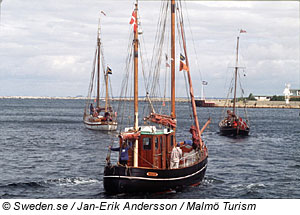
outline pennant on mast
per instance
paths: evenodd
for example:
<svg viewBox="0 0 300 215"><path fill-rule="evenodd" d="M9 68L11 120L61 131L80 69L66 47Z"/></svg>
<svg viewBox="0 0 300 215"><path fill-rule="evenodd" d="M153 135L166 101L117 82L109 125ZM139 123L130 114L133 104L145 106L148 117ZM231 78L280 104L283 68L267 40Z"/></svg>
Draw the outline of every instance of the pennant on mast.
<svg viewBox="0 0 300 215"><path fill-rule="evenodd" d="M108 65L107 67L107 71L106 69L107 74L112 74L112 70Z"/></svg>
<svg viewBox="0 0 300 215"><path fill-rule="evenodd" d="M180 71L184 70L187 71L189 70L188 66L184 63L181 61L180 62Z"/></svg>
<svg viewBox="0 0 300 215"><path fill-rule="evenodd" d="M181 61L185 61L185 56L181 54L180 55L180 59Z"/></svg>

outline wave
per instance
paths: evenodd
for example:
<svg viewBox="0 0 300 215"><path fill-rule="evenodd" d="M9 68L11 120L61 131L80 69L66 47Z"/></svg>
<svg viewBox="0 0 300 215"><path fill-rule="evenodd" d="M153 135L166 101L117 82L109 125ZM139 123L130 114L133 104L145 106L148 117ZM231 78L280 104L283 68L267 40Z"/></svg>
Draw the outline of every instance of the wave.
<svg viewBox="0 0 300 215"><path fill-rule="evenodd" d="M205 177L203 181L205 185L206 184L222 184L225 182L223 180L210 177Z"/></svg>
<svg viewBox="0 0 300 215"><path fill-rule="evenodd" d="M28 124L75 124L82 123L82 121L80 120L7 120L3 121L1 120L2 123L8 123L23 124L21 123Z"/></svg>
<svg viewBox="0 0 300 215"><path fill-rule="evenodd" d="M12 183L4 185L0 185L0 188L38 188L43 188L51 186L65 186L82 185L100 183L101 181L99 180L90 178L72 177L69 178L67 177L65 178L51 179L43 181L34 182L24 182Z"/></svg>
<svg viewBox="0 0 300 215"><path fill-rule="evenodd" d="M30 188L28 187L32 188L35 188L46 187L42 184L44 183L38 182L19 182L17 183L12 183L5 185L0 186L0 188Z"/></svg>
<svg viewBox="0 0 300 215"><path fill-rule="evenodd" d="M64 186L65 185L78 185L89 184L100 183L100 181L99 180L90 178L75 177L73 178L67 178L51 179L46 181L47 184Z"/></svg>
<svg viewBox="0 0 300 215"><path fill-rule="evenodd" d="M251 189L249 190L259 188L263 188L267 187L265 185L261 183L257 183L255 184L252 183L247 185L242 184L232 185L232 188L241 189Z"/></svg>
<svg viewBox="0 0 300 215"><path fill-rule="evenodd" d="M296 164L294 165L290 165L289 168L296 169L300 169L300 164Z"/></svg>

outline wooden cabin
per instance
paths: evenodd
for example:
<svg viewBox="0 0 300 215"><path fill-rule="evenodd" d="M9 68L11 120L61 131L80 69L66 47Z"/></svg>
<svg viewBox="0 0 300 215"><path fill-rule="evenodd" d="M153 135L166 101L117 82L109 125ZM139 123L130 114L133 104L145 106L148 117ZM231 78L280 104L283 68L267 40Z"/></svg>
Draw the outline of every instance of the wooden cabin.
<svg viewBox="0 0 300 215"><path fill-rule="evenodd" d="M170 159L173 148L176 143L175 132L169 129L158 129L154 126L141 126L140 128L141 134L138 140L138 155L139 153L138 162L138 167L152 168L163 169L169 169L170 165ZM131 147L128 151L128 156L129 158L127 166L133 166L133 147ZM192 151L192 147L182 146L181 148L183 153ZM129 145L133 146L136 141L131 141L127 140ZM120 138L120 148L124 139Z"/></svg>

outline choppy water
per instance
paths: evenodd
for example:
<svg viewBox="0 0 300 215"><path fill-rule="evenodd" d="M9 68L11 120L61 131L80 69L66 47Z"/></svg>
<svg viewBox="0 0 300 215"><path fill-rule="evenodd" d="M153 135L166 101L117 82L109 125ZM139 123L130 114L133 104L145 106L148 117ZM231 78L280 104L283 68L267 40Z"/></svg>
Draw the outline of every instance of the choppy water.
<svg viewBox="0 0 300 215"><path fill-rule="evenodd" d="M202 184L196 187L190 187L180 192L174 192L162 195L154 194L141 196L129 195L107 196L104 192L102 178L107 148L115 138L116 133L104 133L85 129L82 120L84 100L56 100L0 99L0 198L300 198L300 122L299 109L248 109L251 122L250 136L245 138L230 138L219 135L217 125L220 119L222 108L198 108L202 126L209 115L213 121L204 134L204 139L209 151L209 163L205 178ZM189 137L188 129L190 125L190 121L186 119L187 104L180 103L177 107L178 128L177 141L183 140Z"/></svg>

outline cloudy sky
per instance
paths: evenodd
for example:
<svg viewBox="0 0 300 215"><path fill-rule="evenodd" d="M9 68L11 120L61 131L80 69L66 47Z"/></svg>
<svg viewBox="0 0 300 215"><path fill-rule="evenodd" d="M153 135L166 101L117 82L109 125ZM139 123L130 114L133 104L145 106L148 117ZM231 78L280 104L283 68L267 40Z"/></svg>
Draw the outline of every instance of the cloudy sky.
<svg viewBox="0 0 300 215"><path fill-rule="evenodd" d="M104 46L105 60L113 69L112 81L114 97L120 94L120 78L124 72L129 33L131 28L129 22L134 5L134 0L42 0L3 0L1 7L0 46L0 96L68 96L87 95L89 81L96 41L97 28L100 11L104 11L108 16L102 18L102 41ZM241 65L247 68L242 73L242 83L246 94L253 93L259 95L281 95L286 83L290 83L292 88L300 88L299 55L299 2L273 1L264 2L254 1L242 2L184 1L188 16L186 24L191 30L192 34L187 35L188 39L188 47L191 52L191 71L196 95L200 97L201 85L201 79L209 82L205 89L205 94L209 97L226 97L226 83L230 81L235 57L236 38L239 29L245 29L247 33L241 35L240 41ZM149 59L151 56L160 4L159 1L140 1L139 12ZM182 84L182 77L178 74L179 85L176 92L177 96L186 96L181 92ZM197 53L197 67L195 56L195 49Z"/></svg>

